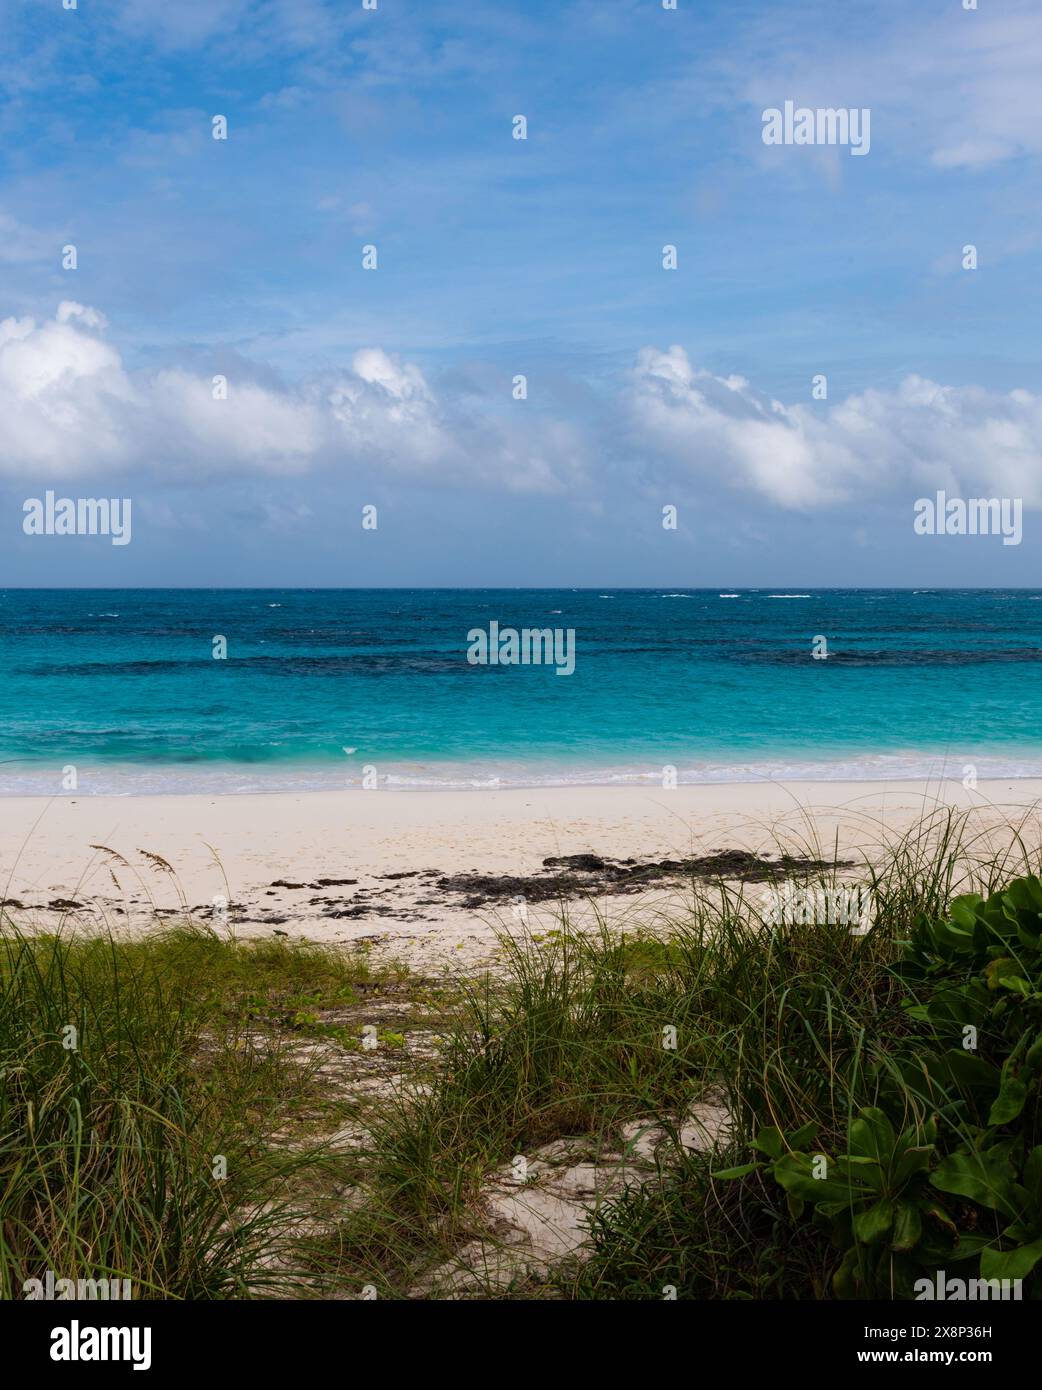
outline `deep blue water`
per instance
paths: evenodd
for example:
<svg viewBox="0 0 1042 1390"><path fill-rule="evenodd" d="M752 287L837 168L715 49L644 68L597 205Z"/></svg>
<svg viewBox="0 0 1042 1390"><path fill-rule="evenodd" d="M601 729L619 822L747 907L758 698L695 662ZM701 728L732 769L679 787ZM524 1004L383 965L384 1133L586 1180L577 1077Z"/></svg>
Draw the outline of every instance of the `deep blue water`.
<svg viewBox="0 0 1042 1390"><path fill-rule="evenodd" d="M367 766L385 787L501 783L660 781L664 765L676 766L680 782L758 777L958 775L971 762L981 775L1042 775L1042 591L800 591L805 597L774 597L786 591L652 590L42 591L0 590L0 792L60 790L63 766L76 766L80 792L211 788L219 790L359 784ZM495 619L502 627L575 629L575 673L559 677L552 666L469 665L467 633ZM214 636L227 638L227 660L212 658ZM828 659L812 658L813 638L827 638Z"/></svg>

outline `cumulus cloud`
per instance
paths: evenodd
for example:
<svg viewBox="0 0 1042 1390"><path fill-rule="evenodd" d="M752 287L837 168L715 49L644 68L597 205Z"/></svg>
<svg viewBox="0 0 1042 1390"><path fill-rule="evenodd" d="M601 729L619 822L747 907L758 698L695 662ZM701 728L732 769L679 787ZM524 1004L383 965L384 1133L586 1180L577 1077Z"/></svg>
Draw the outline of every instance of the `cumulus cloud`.
<svg viewBox="0 0 1042 1390"><path fill-rule="evenodd" d="M472 483L524 493L558 493L583 480L588 445L580 431L569 422L550 419L514 402L510 418L474 407L474 399L437 398L419 368L393 358L380 349L368 348L354 354L351 373L328 389L327 400L340 437L351 456L364 456L403 476L462 485Z"/></svg>
<svg viewBox="0 0 1042 1390"><path fill-rule="evenodd" d="M751 491L771 504L791 509L808 509L941 488L1019 497L1029 506L1042 502L1042 397L1021 389L1003 393L972 387L944 386L914 375L903 380L895 391L867 390L830 405L785 405L758 392L741 376L721 377L693 366L680 345L664 351L649 346L641 351L624 396L630 438L674 476L725 482Z"/></svg>
<svg viewBox="0 0 1042 1390"><path fill-rule="evenodd" d="M55 319L38 324L32 317L0 321L0 413L3 443L0 466L5 472L17 474L54 466L60 473L76 473L102 456L113 465L129 462L128 442L122 423L135 407L134 393L117 352L95 332L104 325L99 315L67 300L60 305Z"/></svg>
<svg viewBox="0 0 1042 1390"><path fill-rule="evenodd" d="M838 400L789 404L770 398L742 375L719 376L692 363L682 346L642 348L631 371L602 394L593 422L556 418L510 398L508 382L499 392L475 392L471 385L438 388L418 366L374 346L357 350L343 369L287 387L246 378L242 369L229 373L226 399L215 399L213 376L178 366L148 372L130 371L110 338L104 314L73 301L63 301L53 319L9 318L0 323L0 473L42 485L119 473L177 483L244 476L276 478L323 472L521 494L593 496L606 485L626 487L618 472L624 460L640 459L659 481L674 480L705 488L738 487L769 506L805 510L934 490L1021 497L1027 506L1042 504L1042 397L1021 389L1005 393L908 377L892 390L869 389Z"/></svg>
<svg viewBox="0 0 1042 1390"><path fill-rule="evenodd" d="M498 413L439 396L418 367L374 347L355 352L350 369L281 389L235 376L228 379L226 398L215 398L213 377L170 367L153 373L131 372L106 336L107 321L97 310L65 300L52 320L7 319L0 323L0 414L3 443L0 473L42 481L127 470L157 473L170 480L248 473L289 476L317 469L355 468L455 485L471 484L517 492L556 492L582 476L583 441L572 427L520 407Z"/></svg>

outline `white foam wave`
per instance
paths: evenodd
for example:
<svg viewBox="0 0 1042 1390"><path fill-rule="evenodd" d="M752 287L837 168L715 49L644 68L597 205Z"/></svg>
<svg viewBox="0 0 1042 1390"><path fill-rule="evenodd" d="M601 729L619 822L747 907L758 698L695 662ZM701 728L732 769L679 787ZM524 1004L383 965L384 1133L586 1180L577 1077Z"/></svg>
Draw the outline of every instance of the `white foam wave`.
<svg viewBox="0 0 1042 1390"><path fill-rule="evenodd" d="M290 792L359 790L362 786L361 774L344 765L208 765L148 766L109 765L80 766L77 791L62 791L53 768L0 769L0 795L81 798L102 795L114 796L204 794L233 795ZM788 755L742 762L725 760L674 761L678 785L773 782L862 782L905 781L962 782L967 758L914 750L896 753L837 755L830 759ZM427 762L380 767L378 786L390 792L529 788L631 786L664 788L663 768L670 760L664 756L661 764L581 765L569 763ZM1042 777L1041 748L973 757L978 780L1011 780Z"/></svg>

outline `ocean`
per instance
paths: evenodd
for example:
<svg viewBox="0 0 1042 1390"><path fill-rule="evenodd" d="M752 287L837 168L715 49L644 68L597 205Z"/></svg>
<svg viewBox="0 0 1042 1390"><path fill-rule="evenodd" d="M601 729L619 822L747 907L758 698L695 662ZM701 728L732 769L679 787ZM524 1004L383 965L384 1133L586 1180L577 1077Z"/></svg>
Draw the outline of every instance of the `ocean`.
<svg viewBox="0 0 1042 1390"><path fill-rule="evenodd" d="M383 789L730 781L793 778L863 779L1042 775L1042 590L220 590L0 590L0 794L61 793L73 785L79 794L210 791L239 792L374 785ZM552 664L511 664L502 634L512 629L558 630L558 655L572 632L574 671ZM475 630L496 633L486 649L507 656L496 664L468 661Z"/></svg>

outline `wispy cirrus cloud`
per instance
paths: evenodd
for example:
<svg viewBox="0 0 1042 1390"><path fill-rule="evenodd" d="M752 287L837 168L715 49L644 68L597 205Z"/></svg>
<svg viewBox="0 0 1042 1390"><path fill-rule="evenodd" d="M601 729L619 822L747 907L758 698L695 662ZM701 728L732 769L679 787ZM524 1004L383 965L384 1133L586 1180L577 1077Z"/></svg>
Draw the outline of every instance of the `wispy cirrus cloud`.
<svg viewBox="0 0 1042 1390"><path fill-rule="evenodd" d="M1000 7L981 4L978 10L965 10L957 3L906 9L866 8L853 17L854 33L816 22L817 7L804 5L800 24L799 11L752 22L740 64L732 54L723 61L733 94L744 98L756 111L792 99L805 106L870 106L878 135L876 154L884 160L918 160L942 170L975 170L1042 153L1042 86L1037 79L1042 63L1042 12L1032 0L1012 0ZM785 167L779 151L774 151L773 166Z"/></svg>

